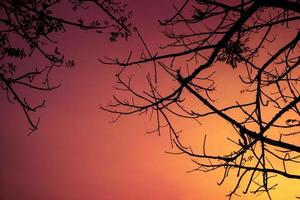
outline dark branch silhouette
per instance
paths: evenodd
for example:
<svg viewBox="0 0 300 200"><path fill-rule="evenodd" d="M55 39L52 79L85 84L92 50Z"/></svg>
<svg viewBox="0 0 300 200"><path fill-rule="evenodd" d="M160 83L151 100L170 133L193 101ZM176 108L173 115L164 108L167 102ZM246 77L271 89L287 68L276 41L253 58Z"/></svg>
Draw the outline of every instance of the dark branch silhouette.
<svg viewBox="0 0 300 200"><path fill-rule="evenodd" d="M242 192L264 193L271 199L270 191L275 189L277 184L271 184L270 179L276 176L281 176L292 179L300 179L300 174L290 168L300 167L300 148L299 137L300 115L299 104L300 58L299 54L300 26L300 0L239 0L228 3L216 0L187 0L179 7L174 6L176 13L168 19L159 21L160 25L165 28L164 34L169 42L161 46L160 51L154 53L149 50L146 41L136 29L136 31L145 49L139 57L132 54L123 61L116 59L101 60L102 63L120 66L120 72L116 75L117 81L116 91L122 92L120 96L113 96L113 102L101 108L116 115L116 120L121 116L131 114L149 114L151 119L157 123L154 132L161 133L162 129L169 129L172 143L180 151L174 154L184 154L189 156L197 166L196 170L207 172L213 170L224 169L224 176L220 184L230 175L236 178L236 182L232 190L229 194L229 198ZM221 149L206 144L211 133L209 129L197 146L188 143L183 139L187 133L177 127L177 122L181 120L196 120L200 125L207 122L211 116L223 120L231 128L233 132L219 130L219 134L226 137L231 144L231 149L226 149L210 155L208 151ZM232 90L240 89L241 96L235 98L235 102L224 107L220 107L221 97L214 95L218 88L215 76L228 66L232 67L232 72L238 75L240 82L231 84ZM136 79L140 80L143 74L146 81L145 88L142 83L137 84ZM137 71L141 66L143 71Z"/></svg>
<svg viewBox="0 0 300 200"><path fill-rule="evenodd" d="M23 95L19 92L20 88L26 88L32 91L49 91L57 88L60 85L52 85L50 81L50 73L56 68L63 66L71 68L75 65L74 60L66 59L58 47L58 42L52 39L53 35L66 32L71 26L86 31L90 30L99 33L108 33L110 41L114 42L120 37L127 39L131 34L132 30L132 26L129 20L131 13L126 11L126 4L112 0L71 0L67 1L57 0L5 0L0 2L0 79L1 89L5 91L9 101L20 105L24 112L32 131L36 130L39 122L31 118L31 114L45 105L45 101L35 105L27 101L27 97ZM81 18L82 13L86 13L94 7L99 10L100 16L94 16L93 21L89 22ZM31 66L30 61L34 60L39 53L48 63L45 67L39 67ZM69 16L61 15L61 9L67 10L73 18L72 21ZM26 62L19 62L26 59Z"/></svg>

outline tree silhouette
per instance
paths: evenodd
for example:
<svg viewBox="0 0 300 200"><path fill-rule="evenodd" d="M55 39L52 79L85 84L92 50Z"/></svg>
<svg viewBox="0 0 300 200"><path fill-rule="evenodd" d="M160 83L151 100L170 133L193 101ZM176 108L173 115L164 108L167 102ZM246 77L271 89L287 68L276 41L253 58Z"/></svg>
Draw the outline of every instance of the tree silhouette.
<svg viewBox="0 0 300 200"><path fill-rule="evenodd" d="M66 32L70 27L81 29L85 31L91 30L97 33L108 33L110 41L115 42L119 37L126 38L131 35L132 26L129 20L131 13L126 11L126 4L112 0L72 0L68 1L56 0L5 0L0 2L0 79L1 89L5 91L8 100L21 106L26 116L32 131L36 130L39 122L32 119L31 113L46 105L44 101L36 105L25 99L29 97L20 92L20 88L26 88L33 91L49 91L57 88L60 85L52 85L49 79L50 73L56 68L63 66L71 68L75 65L74 60L66 59L58 47L58 41L53 40L53 35ZM42 67L28 66L39 54L49 63ZM83 18L87 12L88 14L91 9L99 9L100 16L93 16L93 20L89 22ZM19 60L29 59L24 63Z"/></svg>
<svg viewBox="0 0 300 200"><path fill-rule="evenodd" d="M202 0L187 0L179 7L174 6L176 13L168 19L159 22L164 29L164 34L169 42L161 46L160 52L153 53L145 38L136 30L145 50L135 57L132 52L123 62L119 59L107 59L100 62L118 66L122 69L116 74L117 82L116 90L122 94L113 96L112 102L101 108L117 115L115 120L124 115L135 114L148 114L157 126L152 132L160 133L164 129L169 129L172 145L176 145L179 154L188 155L197 166L195 170L207 172L223 168L224 174L221 185L228 176L236 177L235 185L229 194L229 198L242 192L265 193L271 199L270 191L276 188L277 183L270 181L275 176L281 176L291 179L300 179L299 170L291 170L300 165L299 129L300 121L299 101L300 61L299 51L300 29L300 0L242 0L236 1ZM186 119L190 119L199 123L199 131L203 125L213 119L218 119L216 127L220 121L225 122L224 126L232 128L223 131L219 128L217 137L227 137L229 145L228 149L207 145L207 141L214 132L209 130L196 145L188 142L185 138L189 131L179 129L177 123ZM239 82L223 83L231 86L233 90L240 89L240 94L235 97L234 101L224 106L222 97L217 96L218 92L216 81L216 75L229 66L232 73L239 77ZM146 80L145 88L141 83L137 84L136 80Z"/></svg>

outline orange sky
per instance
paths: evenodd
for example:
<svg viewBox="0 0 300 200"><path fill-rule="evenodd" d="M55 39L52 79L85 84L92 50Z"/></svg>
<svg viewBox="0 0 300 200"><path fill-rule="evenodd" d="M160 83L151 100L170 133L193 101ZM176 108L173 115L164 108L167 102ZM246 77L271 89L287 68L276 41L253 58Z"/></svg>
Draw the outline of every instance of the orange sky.
<svg viewBox="0 0 300 200"><path fill-rule="evenodd" d="M54 82L63 84L56 90L45 94L47 102L47 107L39 111L36 115L42 119L38 130L32 135L28 137L27 123L23 114L18 106L8 103L5 95L0 91L1 118L0 123L1 130L0 139L0 200L133 200L137 199L144 200L207 200L226 199L226 195L234 185L229 178L221 187L216 184L222 177L221 171L206 173L197 172L189 173L185 172L197 167L187 157L180 155L170 155L164 151L172 151L168 135L144 134L149 128L148 118L132 116L122 118L116 123L110 123L112 115L99 109L100 104L105 105L111 98L113 91L115 68L111 66L105 66L100 64L97 59L104 56L125 57L130 49L140 50L143 46L138 46L134 39L124 42L110 43L105 35L101 36L80 31L75 31L58 37L61 48L67 57L74 58L77 66L73 69L58 69L52 76ZM147 42L154 47L160 44L163 38L159 31L157 19L163 19L173 14L172 3L176 4L179 0L158 1L146 0L138 1L130 0L129 7L133 12L133 21L143 34ZM275 200L284 198L289 199L295 197L296 187L290 187L300 182L290 181L281 181L277 191L272 193ZM228 76L219 76L225 82L233 81L232 68L221 71ZM210 137L209 141L214 146L222 145L222 142ZM254 199L251 194L237 199ZM224 85L224 91L231 91L231 85ZM254 198L259 199L266 199L265 195ZM222 131L218 127L214 126L216 132ZM177 122L181 125L185 126L184 122Z"/></svg>

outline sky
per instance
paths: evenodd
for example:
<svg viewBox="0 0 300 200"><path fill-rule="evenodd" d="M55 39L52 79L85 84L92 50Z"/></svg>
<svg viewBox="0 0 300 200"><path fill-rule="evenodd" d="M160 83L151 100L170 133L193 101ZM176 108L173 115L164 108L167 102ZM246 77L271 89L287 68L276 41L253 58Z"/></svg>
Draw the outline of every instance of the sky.
<svg viewBox="0 0 300 200"><path fill-rule="evenodd" d="M131 116L123 117L115 123L111 122L113 115L100 109L100 105L104 105L111 100L114 91L116 67L100 64L98 59L105 56L116 57L125 57L131 49L138 51L142 46L138 45L134 38L127 41L120 40L116 43L110 43L105 35L97 35L80 31L72 30L62 35L58 35L59 45L66 56L73 58L76 62L76 67L72 69L58 69L52 75L53 82L63 84L60 88L43 94L48 105L35 114L41 120L38 130L28 137L28 124L21 110L18 106L8 102L4 93L0 91L1 118L0 123L0 200L80 200L84 199L95 200L125 200L129 199L158 200L204 200L226 199L225 195L232 189L233 185L230 178L221 187L217 183L222 177L222 171L218 171L206 173L196 172L186 173L196 167L189 158L183 155L176 155L165 153L169 151L176 151L171 146L168 134L158 135L145 133L149 128L149 119L142 116ZM159 46L163 38L157 20L172 16L174 12L173 4L178 5L181 1L166 0L162 1L142 0L138 1L130 0L127 7L133 11L132 21L137 26L147 42L154 48ZM288 196L287 191L296 192L296 187L289 187L298 183L295 181L282 181L274 195L275 200ZM229 76L217 76L221 82L231 82L234 77L230 68L221 71ZM221 146L223 141L213 138L209 141L215 146ZM231 92L231 84L220 86L225 93ZM224 131L220 128L213 123L207 126L217 132ZM250 194L235 199L253 199L254 195ZM27 64L38 64L39 61L31 61ZM266 196L254 196L258 199L265 199ZM177 122L183 126L189 128L187 124Z"/></svg>

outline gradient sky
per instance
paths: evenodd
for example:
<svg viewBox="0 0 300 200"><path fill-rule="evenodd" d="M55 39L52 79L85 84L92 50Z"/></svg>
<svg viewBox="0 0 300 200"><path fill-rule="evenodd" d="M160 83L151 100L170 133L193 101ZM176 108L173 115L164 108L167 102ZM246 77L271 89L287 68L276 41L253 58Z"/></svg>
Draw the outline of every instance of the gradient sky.
<svg viewBox="0 0 300 200"><path fill-rule="evenodd" d="M221 186L216 185L222 176L220 171L208 173L193 172L189 174L185 172L197 167L188 158L182 155L170 155L164 151L172 151L168 135L144 134L149 129L148 122L144 117L131 116L122 118L116 123L110 123L112 115L99 109L100 104L104 105L110 100L113 93L114 77L116 68L100 64L97 59L104 56L125 57L130 49L138 50L142 48L135 43L134 39L111 44L105 35L97 35L80 31L70 31L58 37L59 45L66 56L76 59L76 67L72 69L58 69L52 76L54 83L62 83L61 87L54 91L43 94L47 101L47 107L39 111L36 115L42 119L39 128L33 135L28 137L27 123L23 114L19 107L8 102L4 93L0 91L1 118L0 123L0 200L131 200L139 199L144 200L209 200L224 199L233 186L229 179ZM163 0L159 1L147 0L132 0L127 2L133 13L132 21L140 30L149 44L154 47L158 47L163 38L159 31L157 20L170 16L175 12L171 5L182 1ZM287 198L287 190L296 191L295 187L288 187L297 183L292 181L283 181L278 188L278 192L274 192L274 199ZM232 78L229 68L222 71L229 75L220 77L225 82L231 82ZM244 196L238 199L253 199L252 194ZM220 141L212 141L212 145L223 145ZM224 86L224 91L230 91L230 86ZM265 196L260 196L256 199L265 199Z"/></svg>

